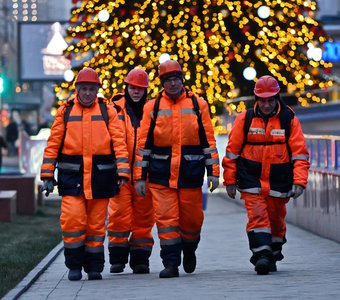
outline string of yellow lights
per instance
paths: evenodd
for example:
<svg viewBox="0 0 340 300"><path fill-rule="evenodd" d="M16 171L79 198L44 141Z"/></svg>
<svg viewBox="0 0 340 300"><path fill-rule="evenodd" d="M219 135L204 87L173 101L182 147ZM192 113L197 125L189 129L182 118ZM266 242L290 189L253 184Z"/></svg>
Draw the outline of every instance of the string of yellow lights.
<svg viewBox="0 0 340 300"><path fill-rule="evenodd" d="M228 103L230 99L252 94L252 88L258 77L269 73L277 78L282 86L282 90L296 95L296 99L303 105L307 105L311 102L324 102L324 99L309 95L306 91L312 88L327 88L333 85L329 75L332 64L321 59L311 59L307 57L308 47L321 48L323 43L329 39L324 33L321 26L315 19L317 6L315 1L303 0L283 1L279 0L245 1L200 0L192 1L146 0L142 1L72 0L77 6L72 10L69 27L66 38L69 44L65 54L71 61L75 75L83 67L90 66L100 74L102 85L100 92L108 98L122 90L124 86L124 79L131 68L138 67L146 69L150 80L149 97L155 97L162 87L157 76L157 69L161 55L167 52L171 58L179 61L185 74L185 85L208 101L216 133L225 131L223 124L223 114L243 111L246 107L246 102ZM54 88L60 103L69 96L73 89L72 82L64 82ZM103 22L98 15L105 10L109 18Z"/></svg>

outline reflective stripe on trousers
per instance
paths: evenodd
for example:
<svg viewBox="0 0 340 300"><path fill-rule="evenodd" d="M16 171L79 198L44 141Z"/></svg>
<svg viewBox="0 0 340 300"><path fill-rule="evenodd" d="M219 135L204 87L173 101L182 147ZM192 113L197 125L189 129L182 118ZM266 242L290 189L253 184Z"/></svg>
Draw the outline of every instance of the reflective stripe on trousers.
<svg viewBox="0 0 340 300"><path fill-rule="evenodd" d="M175 189L156 184L150 183L149 185L152 196L157 227L161 245L173 245L181 242L182 238L186 240L197 240L199 237L204 217L202 207L202 191L201 187L197 188L189 188Z"/></svg>
<svg viewBox="0 0 340 300"><path fill-rule="evenodd" d="M105 223L109 199L85 199L84 195L80 196L63 196L62 198L60 222L63 235L63 239L65 248L77 248L84 245L87 252L103 252L103 245L105 237Z"/></svg>
<svg viewBox="0 0 340 300"><path fill-rule="evenodd" d="M129 247L145 249L151 251L154 242L152 236L152 228L154 224L153 209L150 191L147 188L147 194L145 198L137 195L134 186L129 182L121 188L121 189L119 194L110 199L108 218L108 231L109 247Z"/></svg>

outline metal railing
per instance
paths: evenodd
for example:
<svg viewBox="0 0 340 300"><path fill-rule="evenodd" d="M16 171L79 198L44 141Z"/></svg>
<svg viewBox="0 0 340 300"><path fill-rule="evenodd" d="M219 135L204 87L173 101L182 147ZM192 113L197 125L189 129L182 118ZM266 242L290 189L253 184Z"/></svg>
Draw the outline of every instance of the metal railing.
<svg viewBox="0 0 340 300"><path fill-rule="evenodd" d="M339 161L340 159L339 154L340 136L322 135L305 135L307 147L309 151L311 168L316 169L321 169L325 171L329 171L340 172L339 165Z"/></svg>

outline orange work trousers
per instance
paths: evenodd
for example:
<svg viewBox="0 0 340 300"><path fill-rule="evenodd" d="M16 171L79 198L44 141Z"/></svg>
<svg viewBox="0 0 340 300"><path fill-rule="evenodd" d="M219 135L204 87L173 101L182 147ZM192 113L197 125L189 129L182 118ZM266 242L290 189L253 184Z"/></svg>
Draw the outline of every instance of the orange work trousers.
<svg viewBox="0 0 340 300"><path fill-rule="evenodd" d="M245 193L241 193L241 197L244 201L244 205L247 210L248 220L246 228L249 241L249 247L253 254L251 261L254 265L261 255L267 256L274 260L282 260L283 256L281 252L282 246L286 241L286 225L285 221L286 213L286 204L289 200L289 198L277 198L255 194Z"/></svg>
<svg viewBox="0 0 340 300"><path fill-rule="evenodd" d="M190 241L199 239L204 217L202 206L202 191L201 187L197 188L185 188L175 189L156 184L150 183L149 185L152 196L155 214L155 220L157 225L159 237L161 241L168 241L167 244L172 240L182 239Z"/></svg>
<svg viewBox="0 0 340 300"><path fill-rule="evenodd" d="M85 272L89 272L93 271L98 272L102 272L104 265L104 249L103 244L105 239L106 227L105 223L107 214L108 198L100 199L86 199L84 195L80 196L63 196L62 199L60 221L64 245L65 263L68 268L73 269L80 269L84 267Z"/></svg>
<svg viewBox="0 0 340 300"><path fill-rule="evenodd" d="M271 229L272 236L277 237L284 237L286 234L286 225L285 221L286 213L286 204L289 199L285 198L264 197L262 195L246 193L242 193L241 197L244 201L245 208L247 209L248 219L246 230L248 232L253 229L263 228L267 228Z"/></svg>
<svg viewBox="0 0 340 300"><path fill-rule="evenodd" d="M201 229L203 222L204 216L202 208L202 191L201 187L197 188L185 188L175 189L164 186L158 184L150 183L149 186L152 196L155 214L155 219L160 240L161 252L160 254L165 267L172 266L179 266L181 262L181 250L187 247L189 243L191 251L195 251L199 242Z"/></svg>
<svg viewBox="0 0 340 300"><path fill-rule="evenodd" d="M129 251L131 255L130 264L132 268L139 264L148 264L148 259L151 254L154 241L152 235L152 230L154 223L154 215L151 194L147 187L146 197L139 197L134 188L128 181L121 189L118 195L110 199L109 205L108 224L108 232L110 259L110 264L126 264L128 259Z"/></svg>

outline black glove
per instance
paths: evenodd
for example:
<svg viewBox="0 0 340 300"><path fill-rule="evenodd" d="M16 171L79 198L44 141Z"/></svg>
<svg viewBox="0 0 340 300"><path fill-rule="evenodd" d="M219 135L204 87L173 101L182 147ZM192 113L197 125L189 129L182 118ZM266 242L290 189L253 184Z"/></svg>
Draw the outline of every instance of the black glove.
<svg viewBox="0 0 340 300"><path fill-rule="evenodd" d="M138 180L135 185L135 188L138 195L142 197L145 197L146 193L146 181L144 180Z"/></svg>
<svg viewBox="0 0 340 300"><path fill-rule="evenodd" d="M43 180L43 185L40 190L41 192L46 191L45 194L46 197L50 195L49 194L53 192L54 188L54 180L49 179L47 180Z"/></svg>
<svg viewBox="0 0 340 300"><path fill-rule="evenodd" d="M212 192L218 187L219 183L219 177L213 176L208 176L207 179L207 185L209 189L210 187L210 192Z"/></svg>
<svg viewBox="0 0 340 300"><path fill-rule="evenodd" d="M295 199L302 195L302 194L304 190L305 189L301 186L296 184L293 184L292 189L292 194L293 192L292 196L294 200Z"/></svg>
<svg viewBox="0 0 340 300"><path fill-rule="evenodd" d="M237 187L237 185L227 185L226 188L227 193L230 198L235 199Z"/></svg>

